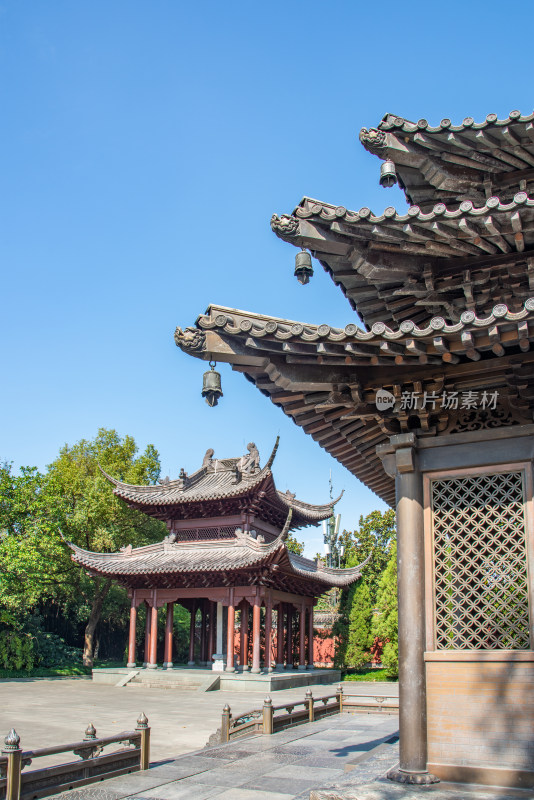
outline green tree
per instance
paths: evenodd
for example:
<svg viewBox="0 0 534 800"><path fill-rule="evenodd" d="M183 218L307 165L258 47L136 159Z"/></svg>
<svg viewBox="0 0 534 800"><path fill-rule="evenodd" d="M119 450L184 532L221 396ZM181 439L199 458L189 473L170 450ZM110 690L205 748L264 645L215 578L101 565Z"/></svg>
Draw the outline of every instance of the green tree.
<svg viewBox="0 0 534 800"><path fill-rule="evenodd" d="M60 502L47 477L35 468L23 467L18 474L13 473L11 464L2 464L0 471L0 606L10 612L15 612L20 619L40 602L46 600L64 598L72 571L70 563L65 557L65 549L59 534L58 523Z"/></svg>
<svg viewBox="0 0 534 800"><path fill-rule="evenodd" d="M130 508L113 495L112 488L99 469L99 465L113 476L131 483L152 484L158 479L160 467L158 453L151 444L139 456L134 439L128 436L121 438L115 430L100 429L94 440L82 440L72 446L65 445L44 475L34 468L25 467L16 475L9 464L0 465L0 606L20 621L32 611L55 604L64 614L85 625L83 661L85 665L92 666L96 629L102 614L119 630L127 608L126 591L120 587L111 587L111 580L90 577L70 559L71 552L61 537L86 549L99 552L114 551L130 543L138 546L161 540L166 532L164 524ZM4 633L10 624L4 620Z"/></svg>
<svg viewBox="0 0 534 800"><path fill-rule="evenodd" d="M388 676L393 677L398 676L398 613L397 590L397 549L396 540L392 540L389 560L380 580L378 587L376 607L378 612L374 619L373 628L373 633L386 643L381 658L383 664L386 668Z"/></svg>
<svg viewBox="0 0 534 800"><path fill-rule="evenodd" d="M361 563L371 555L370 559L363 569L363 577L369 588L371 596L371 603L375 604L379 578L388 564L391 541L396 537L395 524L395 512L391 509L384 512L376 510L365 516L360 516L358 529L352 532L343 531L340 542L345 545L344 566L353 566Z"/></svg>
<svg viewBox="0 0 534 800"><path fill-rule="evenodd" d="M48 467L48 477L58 497L58 523L64 539L86 549L97 552L117 551L121 547L131 544L135 547L161 540L167 531L163 523L127 506L124 502L113 495L112 488L100 471L99 466L114 477L132 484L155 484L160 474L159 454L153 445L149 445L141 455L137 455L138 447L131 436L121 438L116 431L101 428L93 441L82 440L71 447L66 444L60 451L59 457ZM83 662L85 666L92 666L96 629L112 584L109 578L87 578L84 571L75 566L76 579L71 584L82 599L87 620L85 628Z"/></svg>
<svg viewBox="0 0 534 800"><path fill-rule="evenodd" d="M298 541L292 533L290 532L287 537L285 542L286 546L289 551L298 555L302 555L305 547L304 543Z"/></svg>
<svg viewBox="0 0 534 800"><path fill-rule="evenodd" d="M371 630L371 623L373 612L369 588L365 580L360 579L354 589L349 618L348 639L344 662L349 666L360 668L364 666L371 658L369 649L372 641Z"/></svg>
<svg viewBox="0 0 534 800"><path fill-rule="evenodd" d="M395 515L393 509L385 512L374 511L359 520L359 527L355 532L343 531L340 540L345 547L344 566L349 567L355 566L363 562L369 557L369 561L362 570L362 582L366 585L369 597L369 606L372 612L377 600L378 585L382 574L388 563L391 543L395 538ZM333 630L336 641L335 664L340 667L349 664L349 654L368 652L370 644L372 615L362 614L358 611L361 601L361 596L354 585L342 590L339 602L339 615ZM357 627L352 631L353 623ZM352 610L355 603L354 616Z"/></svg>

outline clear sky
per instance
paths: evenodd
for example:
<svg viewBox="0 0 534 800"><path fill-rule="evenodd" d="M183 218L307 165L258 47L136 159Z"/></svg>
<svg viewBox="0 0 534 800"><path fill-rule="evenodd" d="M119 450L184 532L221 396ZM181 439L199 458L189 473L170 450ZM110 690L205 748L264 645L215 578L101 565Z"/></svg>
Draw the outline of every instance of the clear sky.
<svg viewBox="0 0 534 800"><path fill-rule="evenodd" d="M493 111L503 118L515 107L528 114L533 109L531 38L534 10L531 0L433 3L423 2L221 2L187 3L176 0L32 0L0 2L0 55L1 159L0 228L2 347L0 458L45 468L63 444L94 436L101 425L135 437L141 449L152 441L161 454L164 475L197 469L208 446L220 457L238 456L253 439L265 460L278 432L282 440L274 471L278 486L314 503L327 501L330 468L336 491L347 490L340 507L343 527L355 527L360 514L385 506L228 365L221 365L224 399L211 410L199 396L205 364L182 354L173 343L174 327L190 325L210 302L291 319L342 326L355 319L349 305L318 264L312 282L303 288L293 276L295 249L277 239L268 227L272 213L289 213L304 195L353 209L406 205L398 188L383 190L378 184L380 161L366 152L356 139L360 127L376 125L386 111L436 124L445 116L457 123L468 115L480 120ZM322 548L320 532L311 528L304 536L310 555Z"/></svg>

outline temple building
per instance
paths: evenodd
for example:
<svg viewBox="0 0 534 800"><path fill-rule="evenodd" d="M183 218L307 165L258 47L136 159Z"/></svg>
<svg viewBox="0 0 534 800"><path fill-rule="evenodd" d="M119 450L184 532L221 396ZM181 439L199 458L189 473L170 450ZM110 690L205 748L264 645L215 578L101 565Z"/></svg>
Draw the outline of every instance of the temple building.
<svg viewBox="0 0 534 800"><path fill-rule="evenodd" d="M143 665L152 670L158 666L158 609L165 607L164 668L173 668L173 631L174 603L179 603L191 612L189 655L189 667L211 665L215 671L254 673L294 669L294 638L298 638L297 670L313 670L314 626L314 605L318 596L333 587L348 586L361 576L360 567L335 569L291 552L285 544L290 531L318 523L331 515L338 498L325 505L314 505L299 501L293 493L277 491L271 469L279 440L263 469L255 443L248 444L248 453L240 458L216 459L212 448L206 452L201 468L189 476L183 469L177 480L163 479L156 485L128 485L106 474L115 494L131 507L165 522L169 533L161 543L135 548L129 546L116 553L93 553L71 544L73 560L83 566L90 575L110 578L127 588L131 599L128 668L134 668L137 662L136 645L137 611L141 603L147 608ZM195 650L196 617L200 615L200 644Z"/></svg>
<svg viewBox="0 0 534 800"><path fill-rule="evenodd" d="M213 305L189 328L175 330L176 344L186 353L202 359L232 364L355 476L397 510L400 692L400 765L389 777L400 782L429 783L438 779L534 788L534 541L532 495L534 444L534 196L534 116L514 111L503 121L491 114L479 124L469 117L456 126L448 119L433 127L424 118L415 123L388 113L376 128L362 129L359 139L367 150L381 159L380 182L385 188L399 182L410 206L401 213L391 206L378 216L365 206L358 211L305 197L291 213L271 217L273 233L298 248L295 275L304 284L314 275L310 253L342 291L359 318L344 327L298 322Z"/></svg>

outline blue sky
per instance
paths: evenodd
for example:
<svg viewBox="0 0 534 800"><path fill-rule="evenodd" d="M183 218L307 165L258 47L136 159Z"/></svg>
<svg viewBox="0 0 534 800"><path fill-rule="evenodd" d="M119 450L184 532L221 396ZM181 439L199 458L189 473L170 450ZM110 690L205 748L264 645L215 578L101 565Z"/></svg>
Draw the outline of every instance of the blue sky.
<svg viewBox="0 0 534 800"><path fill-rule="evenodd" d="M2 266L2 370L0 458L45 467L64 443L94 436L100 425L133 435L141 447L154 442L161 455L164 475L195 470L210 445L220 457L238 455L254 439L265 459L278 432L282 440L274 474L280 489L289 488L308 502L326 501L330 468L336 490L347 490L340 507L344 527L356 526L359 515L385 506L238 374L221 365L224 399L212 410L199 397L204 364L181 353L172 342L174 327L191 324L210 302L310 322L343 325L355 319L349 305L318 264L312 283L302 288L293 277L295 249L277 239L268 227L272 213L290 212L304 194L355 210L366 204L377 212L390 205L406 206L401 191L378 186L379 161L364 151L356 137L361 126L373 127L388 110L411 119L482 119L491 111L504 118L515 107L528 114L533 106L529 34L534 16L531 2L422 3L296 2L289 4L230 2L78 2L0 2L0 100L3 116L1 131L0 255ZM321 534L312 529L304 535L310 554L320 548Z"/></svg>

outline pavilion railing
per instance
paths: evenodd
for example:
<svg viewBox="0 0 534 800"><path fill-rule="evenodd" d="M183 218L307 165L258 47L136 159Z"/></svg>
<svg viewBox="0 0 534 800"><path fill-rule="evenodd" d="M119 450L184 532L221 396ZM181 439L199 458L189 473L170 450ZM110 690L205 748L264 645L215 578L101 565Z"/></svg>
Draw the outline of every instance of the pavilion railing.
<svg viewBox="0 0 534 800"><path fill-rule="evenodd" d="M307 690L304 700L274 706L270 697L266 698L262 708L249 710L233 718L229 704L225 705L222 714L221 727L214 738L210 739L210 744L217 742L223 743L232 741L238 738L260 733L269 735L296 725L315 721L323 717L342 712L397 714L399 709L397 696L357 694L345 692L340 684L334 694L314 698L310 689Z"/></svg>
<svg viewBox="0 0 534 800"><path fill-rule="evenodd" d="M109 737L98 737L92 724L85 730L85 737L82 741L24 751L20 747L20 738L13 728L5 738L0 757L0 800L28 800L54 794L108 778L150 768L150 730L146 716L141 713L135 730L122 732ZM56 755L63 753L72 753L81 760L25 771L35 759ZM102 755L104 748L116 744L124 746Z"/></svg>

